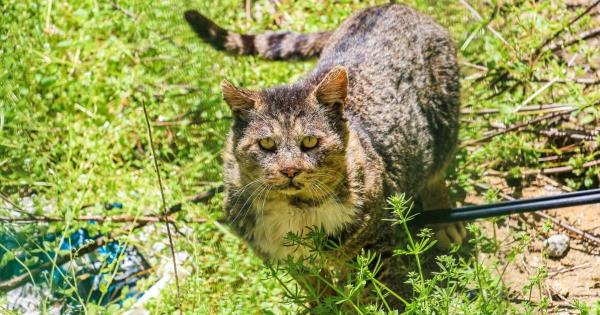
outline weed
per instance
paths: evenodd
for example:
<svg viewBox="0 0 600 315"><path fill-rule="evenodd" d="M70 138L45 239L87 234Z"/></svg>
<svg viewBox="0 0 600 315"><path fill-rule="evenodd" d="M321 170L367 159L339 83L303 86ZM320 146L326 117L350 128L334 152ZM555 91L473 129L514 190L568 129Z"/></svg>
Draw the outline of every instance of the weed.
<svg viewBox="0 0 600 315"><path fill-rule="evenodd" d="M263 87L294 81L311 68L315 61L273 62L224 54L199 41L184 22L181 13L192 7L230 28L255 33L270 29L287 29L304 32L334 28L353 11L385 1L343 1L327 2L253 1L249 19L240 1L93 1L29 1L7 0L0 3L0 192L31 215L63 217L65 222L29 224L0 223L0 233L10 236L17 247L1 251L0 268L18 256L22 269L28 269L39 255L51 262L53 272L58 269L57 258L43 253L57 252L63 238L30 243L39 235L69 235L82 228L106 235L122 228L123 223L109 222L94 224L76 219L83 215L161 215L161 202L140 102L147 104L167 201L173 203L222 184L220 155L231 118L217 88L224 77L248 87ZM457 44L462 71L462 141L474 144L461 147L448 177L458 200L489 176L504 178L515 191L526 185L536 171L542 170L561 183L576 188L597 186L600 167L597 147L600 91L591 75L599 57L598 49L584 40L562 41L599 25L589 14L570 24L585 8L570 9L564 1L504 1L468 2L415 0L406 2L448 27ZM178 230L174 251L190 254L180 267L189 275L181 281L182 309L187 314L222 313L305 313L313 303L315 313L395 313L385 301L395 297L411 314L501 314L544 313L551 300L541 287L548 271L536 269L522 292L528 298L520 302L504 284L501 276L532 241L527 232L513 231L507 240L486 237L479 223L468 226L474 237L468 251L435 256L430 231L412 231L408 200L399 195L390 199L399 233L406 233L407 243L397 249L395 258L408 262L405 282L412 290L410 295L398 294L376 280L381 258L376 253L364 252L350 262L351 278L338 280L335 273L323 276L323 251L336 248L315 231L306 239L290 236L289 242L314 244L309 260L266 266L220 222L220 194L207 205L185 205L174 217ZM170 255L164 231L155 224L119 235L118 242L140 247L155 266L163 265ZM91 313L114 313L118 306L129 309L135 300L126 298L126 292L105 309L74 290L79 279L74 275L62 286L49 277L32 277L36 285L45 285ZM154 313L173 313L178 307L174 282L146 306ZM507 242L512 246L506 260L482 261L481 253L495 253ZM575 300L570 304L582 314L597 314L600 307ZM533 124L529 121L558 109L568 107L569 113ZM6 201L0 201L0 215L26 217ZM147 289L159 279L156 274L138 283L140 291ZM51 295L42 299L42 309L48 310L56 301ZM316 284L302 282L300 275L308 273L317 278ZM485 193L488 201L498 200L496 189ZM101 266L111 274L119 262ZM327 297L320 296L323 287L334 291ZM192 218L204 218L203 223L184 222ZM105 203L123 205L106 211ZM70 266L65 271L72 276L77 272ZM494 229L504 218L491 221ZM0 296L0 303L5 305L6 295ZM364 295L376 297L365 302ZM29 235L22 241L16 235ZM559 34L554 42L545 41Z"/></svg>

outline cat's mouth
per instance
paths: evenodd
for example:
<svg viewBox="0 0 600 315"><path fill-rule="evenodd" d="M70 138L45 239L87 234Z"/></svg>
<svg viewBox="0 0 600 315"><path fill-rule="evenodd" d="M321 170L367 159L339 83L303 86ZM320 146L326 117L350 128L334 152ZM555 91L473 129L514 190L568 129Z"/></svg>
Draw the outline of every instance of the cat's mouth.
<svg viewBox="0 0 600 315"><path fill-rule="evenodd" d="M284 193L292 194L297 192L303 189L304 185L300 183L290 180L290 181L284 184L280 185L279 190Z"/></svg>

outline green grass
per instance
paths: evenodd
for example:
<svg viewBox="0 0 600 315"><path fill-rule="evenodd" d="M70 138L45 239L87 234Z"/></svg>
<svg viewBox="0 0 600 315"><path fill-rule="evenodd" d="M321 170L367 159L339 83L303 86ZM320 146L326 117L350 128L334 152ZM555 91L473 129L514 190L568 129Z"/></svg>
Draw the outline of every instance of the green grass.
<svg viewBox="0 0 600 315"><path fill-rule="evenodd" d="M110 214L157 214L160 207L159 190L151 159L141 103L148 107L168 204L174 204L189 196L220 185L222 180L220 155L228 126L230 114L221 98L219 83L224 77L246 87L263 87L294 81L311 68L314 62L268 62L252 57L231 56L216 51L196 38L182 19L184 9L195 8L228 28L253 32L269 29L287 29L306 32L333 28L356 9L385 1L318 3L284 1L270 14L267 1L259 1L253 12L263 15L251 21L246 17L242 1L165 1L149 2L128 0L112 1L28 1L0 0L0 192L15 200L32 195L35 212L65 217L66 223L38 226L43 231L67 233L88 224L72 220L79 215L106 214L102 203L117 201L124 204L123 210L111 210ZM572 66L546 52L533 62L530 57L543 40L564 26L573 13L565 14L567 8L559 1L506 3L494 13L492 5L475 4L485 22L475 22L464 7L453 1L407 1L449 28L459 47L459 60L488 68L486 73L463 64L463 104L470 109L499 108L502 112L493 118L508 125L528 118L511 110L523 104L568 103L584 111L578 116L590 125L599 119L599 109L593 105L600 97L600 90L573 83L556 83L541 91L545 84L534 80L572 77L585 73L583 66ZM179 215L181 220L193 217L209 218L206 224L181 224L183 234L176 234L176 249L191 255L183 265L191 274L183 279L181 285L184 311L190 314L213 313L288 313L302 308L284 295L284 289L247 247L214 220L221 218L220 197L205 206L186 205ZM457 192L472 189L472 180L479 180L491 161L495 170L519 174L522 167L542 167L537 158L557 148L555 143L539 143L532 133L518 133L497 137L488 144L459 151L457 162L450 177ZM567 160L580 173L561 180L574 187L597 186L598 168L581 169L581 165L598 158L599 154L582 149ZM142 240L137 232L121 239L150 253L152 243L165 241L166 235L158 228L145 230L150 240ZM172 313L176 307L174 283L149 305L153 313ZM463 140L480 138L488 128L489 117L478 116L465 123L460 135ZM513 306L473 304L464 300L465 312L476 312L476 306L488 313L501 313ZM595 59L599 53L583 43L569 48L582 58ZM453 276L485 268L470 261L454 268ZM508 45L485 29L490 16L494 16L493 26L503 35ZM592 23L586 16L568 30L575 34ZM166 247L152 258L153 263L170 259ZM120 224L102 224L98 229L108 233ZM422 295L414 305L428 306ZM473 74L484 76L479 80L469 79ZM86 310L102 312L91 304ZM504 75L512 79L493 81ZM8 213L0 205L0 214ZM154 275L145 285L157 279Z"/></svg>

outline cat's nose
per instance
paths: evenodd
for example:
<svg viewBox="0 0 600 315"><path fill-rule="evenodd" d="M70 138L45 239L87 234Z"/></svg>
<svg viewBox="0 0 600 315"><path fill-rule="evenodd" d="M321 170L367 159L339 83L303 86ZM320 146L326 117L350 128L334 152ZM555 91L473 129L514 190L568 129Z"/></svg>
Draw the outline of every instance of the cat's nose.
<svg viewBox="0 0 600 315"><path fill-rule="evenodd" d="M280 172L290 178L294 178L299 172L300 174L300 169L293 167L286 167L282 169L281 168Z"/></svg>

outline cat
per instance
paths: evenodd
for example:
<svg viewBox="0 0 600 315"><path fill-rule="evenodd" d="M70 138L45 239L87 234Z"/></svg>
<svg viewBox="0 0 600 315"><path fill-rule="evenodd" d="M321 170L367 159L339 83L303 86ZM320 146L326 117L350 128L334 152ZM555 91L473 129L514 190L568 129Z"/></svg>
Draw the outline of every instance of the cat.
<svg viewBox="0 0 600 315"><path fill-rule="evenodd" d="M306 255L308 250L300 245L290 247L286 240L288 233L304 235L315 227L341 240L340 248L351 257L366 249L375 250L389 258L398 241L397 230L388 219L393 218L386 201L389 196L402 193L420 199L424 209L452 207L443 175L456 149L459 124L459 75L454 44L448 32L430 18L405 5L388 4L360 10L348 18L334 31L303 34L285 31L251 35L240 34L223 29L196 11L186 11L185 18L199 37L217 49L240 55L257 55L271 60L320 57L314 69L297 82L259 90L236 87L225 79L221 85L224 99L233 113L233 121L224 153L225 210L231 227L264 259L274 261ZM462 243L468 234L461 222L434 226L439 246L443 248ZM403 282L386 274L388 283Z"/></svg>

